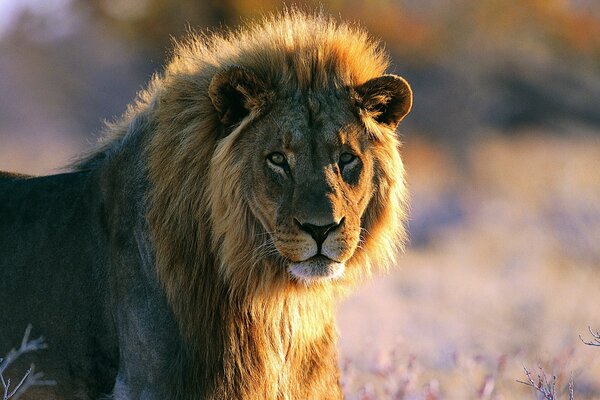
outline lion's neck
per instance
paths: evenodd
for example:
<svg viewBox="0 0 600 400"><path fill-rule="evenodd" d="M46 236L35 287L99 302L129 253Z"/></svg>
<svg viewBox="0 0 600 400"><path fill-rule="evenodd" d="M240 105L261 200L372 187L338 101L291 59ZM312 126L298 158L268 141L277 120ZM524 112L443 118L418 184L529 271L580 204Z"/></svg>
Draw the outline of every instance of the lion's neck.
<svg viewBox="0 0 600 400"><path fill-rule="evenodd" d="M265 399L334 398L338 380L336 349L336 335L332 313L333 307L332 300L322 296L305 293L304 295L292 294L285 298L253 299L242 304L231 304L230 312L223 327L225 351L224 356L224 378L216 392L223 398L260 398Z"/></svg>

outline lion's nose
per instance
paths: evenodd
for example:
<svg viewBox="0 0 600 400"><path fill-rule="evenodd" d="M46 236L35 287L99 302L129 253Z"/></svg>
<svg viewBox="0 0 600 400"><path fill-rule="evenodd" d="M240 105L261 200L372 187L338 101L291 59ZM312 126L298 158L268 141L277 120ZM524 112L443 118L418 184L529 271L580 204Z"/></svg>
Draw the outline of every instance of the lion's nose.
<svg viewBox="0 0 600 400"><path fill-rule="evenodd" d="M318 249L318 253L320 253L322 244L325 240L330 232L338 228L343 222L345 218L343 218L338 222L336 222L325 225L316 225L308 223L302 223L296 219L296 223L297 223L300 229L310 234L315 241L317 245Z"/></svg>

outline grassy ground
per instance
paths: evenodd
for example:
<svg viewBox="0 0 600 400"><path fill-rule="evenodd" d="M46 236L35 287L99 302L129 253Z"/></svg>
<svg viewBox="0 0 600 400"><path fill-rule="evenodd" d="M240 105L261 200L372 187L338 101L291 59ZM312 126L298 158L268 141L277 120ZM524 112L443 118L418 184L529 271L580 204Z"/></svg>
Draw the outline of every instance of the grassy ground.
<svg viewBox="0 0 600 400"><path fill-rule="evenodd" d="M584 345L578 337L591 338L587 326L600 328L600 315L596 302L600 281L600 138L591 136L563 138L532 133L516 138L491 138L472 146L466 153L468 162L461 167L443 152L422 142L408 142L404 148L412 195L412 220L413 242L395 270L387 276L375 278L344 303L339 313L341 348L347 397L353 399L535 399L534 391L515 380L526 380L522 367L530 368L534 378L542 366L550 378L556 374L558 398L569 399L564 390L572 373L575 384L575 400L600 398L600 349Z"/></svg>

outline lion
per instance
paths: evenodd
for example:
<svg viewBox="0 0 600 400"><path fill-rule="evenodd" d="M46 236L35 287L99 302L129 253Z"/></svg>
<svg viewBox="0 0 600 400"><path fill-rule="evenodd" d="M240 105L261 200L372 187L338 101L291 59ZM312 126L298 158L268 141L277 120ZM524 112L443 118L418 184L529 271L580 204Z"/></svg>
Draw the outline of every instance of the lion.
<svg viewBox="0 0 600 400"><path fill-rule="evenodd" d="M325 16L291 10L233 31L205 36L193 34L175 47L172 58L118 121L107 125L103 141L66 173L38 178L7 174L0 176L0 349L12 347L28 323L47 339L48 349L34 355L36 366L58 385L38 389L35 398L194 399L341 399L336 345L335 306L339 298L370 272L390 266L406 239L407 191L398 135L394 131L413 105L410 85L401 77L386 73L388 58L380 43L359 28Z"/></svg>

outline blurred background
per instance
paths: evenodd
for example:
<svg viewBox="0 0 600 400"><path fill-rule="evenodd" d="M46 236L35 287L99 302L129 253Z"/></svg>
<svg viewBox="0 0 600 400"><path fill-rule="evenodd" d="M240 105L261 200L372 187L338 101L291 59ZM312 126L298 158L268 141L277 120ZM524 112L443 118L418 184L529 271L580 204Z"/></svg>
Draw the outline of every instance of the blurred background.
<svg viewBox="0 0 600 400"><path fill-rule="evenodd" d="M342 19L358 22L383 41L392 57L392 70L411 82L415 95L414 109L400 127L411 192L410 245L394 271L369 281L344 303L339 313L343 378L348 399L515 399L535 397L532 390L521 383L524 365L536 375L542 367L550 379L556 374L558 395L569 398L563 391L572 375L577 399L600 398L600 350L584 345L578 336L589 339L588 326L600 329L600 311L596 303L600 294L600 2L593 0L335 0L295 3L309 9L320 9ZM181 38L189 28L207 32L236 26L283 6L280 1L234 0L0 0L0 169L35 174L57 173L77 154L91 147L101 134L103 121L116 118L168 57L173 38Z"/></svg>

